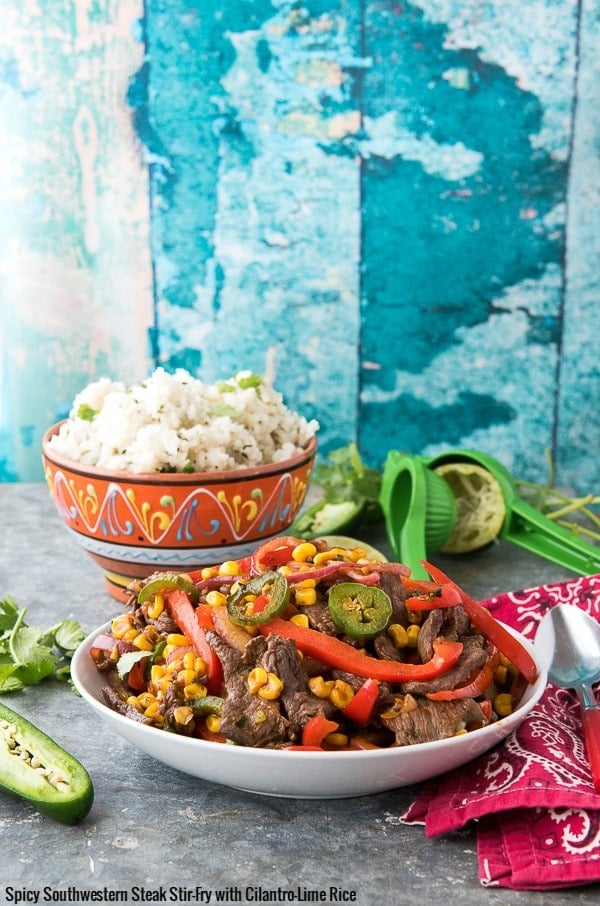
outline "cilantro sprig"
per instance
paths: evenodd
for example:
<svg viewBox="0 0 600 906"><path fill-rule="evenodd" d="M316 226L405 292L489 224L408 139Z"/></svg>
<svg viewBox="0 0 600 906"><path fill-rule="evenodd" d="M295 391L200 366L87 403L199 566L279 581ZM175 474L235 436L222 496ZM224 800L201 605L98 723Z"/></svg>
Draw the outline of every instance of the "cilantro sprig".
<svg viewBox="0 0 600 906"><path fill-rule="evenodd" d="M365 465L354 442L343 447L332 450L326 459L316 464L313 474L313 481L321 488L322 496L318 502L296 518L290 527L290 532L298 537L313 538L321 534L332 534L345 533L350 527L354 528L364 523L374 524L383 520L383 512L379 501L382 479L382 473Z"/></svg>
<svg viewBox="0 0 600 906"><path fill-rule="evenodd" d="M325 460L316 465L313 476L314 482L322 487L325 502L338 503L350 501L361 507L363 521L377 522L384 518L379 501L382 479L382 474L379 470L366 466L355 443L352 442L346 446L331 451Z"/></svg>
<svg viewBox="0 0 600 906"><path fill-rule="evenodd" d="M65 682L70 681L70 658L79 644L86 636L79 623L73 619L64 619L48 629L28 625L25 620L27 609L19 607L11 596L0 601L0 693L16 692L30 685L36 685L48 677Z"/></svg>

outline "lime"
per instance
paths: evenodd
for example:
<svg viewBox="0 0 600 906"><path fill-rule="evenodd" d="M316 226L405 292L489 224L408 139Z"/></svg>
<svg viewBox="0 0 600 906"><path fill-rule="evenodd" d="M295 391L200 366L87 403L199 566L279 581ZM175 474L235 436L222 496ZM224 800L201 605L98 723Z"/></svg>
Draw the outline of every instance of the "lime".
<svg viewBox="0 0 600 906"><path fill-rule="evenodd" d="M443 553L458 554L476 550L488 544L498 536L502 528L506 514L504 499L500 485L490 472L476 464L468 462L449 462L436 467L434 471L447 482L453 492L457 509L455 525L450 535L441 549Z"/></svg>
<svg viewBox="0 0 600 906"><path fill-rule="evenodd" d="M291 534L309 540L328 533L334 533L353 528L360 517L363 508L362 504L357 504L351 501L331 502L321 500L296 518L289 530Z"/></svg>
<svg viewBox="0 0 600 906"><path fill-rule="evenodd" d="M340 535L320 535L319 538L327 542L330 548L338 547L352 550L358 548L364 549L367 559L373 560L377 560L381 562L387 562L387 558L381 551L369 544L352 537Z"/></svg>

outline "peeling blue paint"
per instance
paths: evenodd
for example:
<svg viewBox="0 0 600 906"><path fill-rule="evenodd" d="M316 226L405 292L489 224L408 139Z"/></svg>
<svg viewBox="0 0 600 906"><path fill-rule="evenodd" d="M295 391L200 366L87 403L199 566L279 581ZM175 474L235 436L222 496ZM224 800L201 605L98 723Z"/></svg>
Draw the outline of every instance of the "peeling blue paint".
<svg viewBox="0 0 600 906"><path fill-rule="evenodd" d="M472 373L468 362L458 362L464 329L488 322L505 287L541 278L548 264L560 264L564 256L563 224L547 229L543 219L566 199L566 164L532 146L531 137L540 130L541 108L537 97L521 89L501 67L484 62L475 52L450 50L445 47L445 27L427 21L417 7L406 4L399 8L396 28L389 25L390 10L373 3L369 9L373 25L365 37L382 58L402 60L398 77L383 96L370 85L371 72L364 73L366 108L369 116L383 115L395 100L413 134L429 136L442 146L463 142L482 156L476 171L455 181L429 172L422 165L399 154L393 158L371 155L365 163L363 182L363 317L362 340L366 360L378 366L363 373L363 406L360 413L360 430L368 460L380 462L385 450L394 446L419 452L443 439L460 443L491 425L510 425L518 413L502 396L503 375L515 367L509 349L501 361L490 355L489 394L479 395L481 373ZM453 347L457 348L457 399L450 407L422 386L422 397L413 400L402 391L384 403L370 402L372 387L396 387L399 373L435 375L435 360ZM550 351L545 364L552 375L555 369L557 331L560 313L559 309L530 324L525 343L540 344ZM446 72L469 71L468 90L449 79ZM552 393L544 402L548 424L552 425L555 401Z"/></svg>
<svg viewBox="0 0 600 906"><path fill-rule="evenodd" d="M129 379L132 343L140 363L186 368L210 381L243 366L270 374L290 405L321 421L320 452L357 440L367 462L379 465L390 446L433 454L448 444L481 447L523 476L545 478L544 447L552 448L559 479L587 490L599 475L589 452L600 444L597 362L595 358L600 162L597 152L597 24L594 5L542 0L533 7L510 0L468 5L456 0L305 0L117 0L110 13L100 4L56 6L45 12L8 0L8 21L25 21L38 40L15 51L0 36L0 114L10 122L20 148L32 147L31 161L3 164L13 177L0 245L0 269L11 281L0 306L0 367L3 376L0 418L0 479L13 480L29 469L45 426L68 409L69 390L101 373ZM123 81L122 108L95 82L79 87L99 66ZM113 220L133 179L143 203L113 236ZM130 287L136 288L132 334L120 335L121 292L129 308ZM118 178L120 162L107 149L126 130L128 146L121 151L130 176ZM139 236L148 244L148 283L143 283ZM44 326L30 316L38 303L44 285ZM122 257L106 253L125 238ZM42 277L25 286L29 266ZM31 408L34 384L45 392ZM58 189L46 177L50 158Z"/></svg>

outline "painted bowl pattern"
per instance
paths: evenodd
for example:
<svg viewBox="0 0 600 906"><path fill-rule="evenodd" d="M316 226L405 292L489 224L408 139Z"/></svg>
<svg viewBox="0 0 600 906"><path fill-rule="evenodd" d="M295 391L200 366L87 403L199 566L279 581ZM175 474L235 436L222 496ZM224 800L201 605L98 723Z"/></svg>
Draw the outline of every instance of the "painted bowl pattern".
<svg viewBox="0 0 600 906"><path fill-rule="evenodd" d="M42 456L46 481L60 517L85 550L103 569L109 590L115 597L124 598L126 587L133 578L143 578L158 569L189 570L248 555L261 540L284 532L294 519L304 500L315 459L316 441L312 440L303 452L285 461L246 469L200 473L146 473L112 472L72 461L54 452L49 445L50 438L60 429L60 423L47 430L42 443Z"/></svg>

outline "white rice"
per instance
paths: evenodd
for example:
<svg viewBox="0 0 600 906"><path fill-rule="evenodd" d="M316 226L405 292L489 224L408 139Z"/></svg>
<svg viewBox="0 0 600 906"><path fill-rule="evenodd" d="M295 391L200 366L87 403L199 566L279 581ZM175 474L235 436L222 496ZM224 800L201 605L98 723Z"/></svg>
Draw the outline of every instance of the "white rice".
<svg viewBox="0 0 600 906"><path fill-rule="evenodd" d="M309 421L285 407L282 395L260 377L242 370L229 380L210 385L202 382L183 369L170 373L158 367L149 378L130 387L104 377L90 384L75 397L68 419L49 443L55 452L79 463L135 473L156 472L222 471L282 461L300 452L320 427L315 420Z"/></svg>

